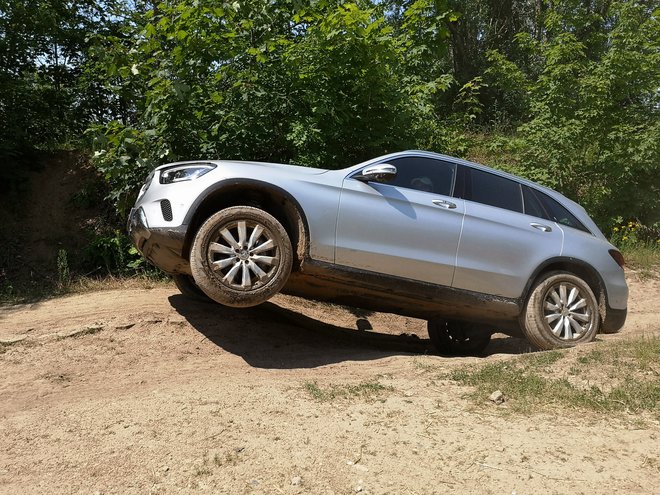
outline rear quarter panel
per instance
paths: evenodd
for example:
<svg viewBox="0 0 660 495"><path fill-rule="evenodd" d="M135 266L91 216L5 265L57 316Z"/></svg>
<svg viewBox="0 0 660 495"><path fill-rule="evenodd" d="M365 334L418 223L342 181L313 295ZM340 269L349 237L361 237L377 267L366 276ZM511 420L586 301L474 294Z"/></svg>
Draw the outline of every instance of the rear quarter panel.
<svg viewBox="0 0 660 495"><path fill-rule="evenodd" d="M565 233L564 249L562 255L564 257L573 258L583 261L593 267L599 274L605 285L609 306L614 309L627 309L628 289L625 279L624 271L614 260L609 253L609 249L616 249L613 245L601 238L569 227L561 226Z"/></svg>

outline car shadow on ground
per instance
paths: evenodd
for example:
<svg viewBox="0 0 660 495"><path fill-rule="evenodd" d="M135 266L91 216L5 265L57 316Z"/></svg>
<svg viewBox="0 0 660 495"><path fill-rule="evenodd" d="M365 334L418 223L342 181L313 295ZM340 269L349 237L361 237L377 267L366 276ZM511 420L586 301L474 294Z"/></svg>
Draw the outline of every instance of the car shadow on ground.
<svg viewBox="0 0 660 495"><path fill-rule="evenodd" d="M389 334L366 330L371 326L364 323L365 318L357 318L356 328L346 328L330 324L306 315L301 311L293 311L270 302L251 308L231 308L211 303L198 302L181 295L171 295L169 299L171 306L190 323L193 328L219 347L242 358L250 365L258 368L277 369L311 368L339 362L373 360L396 355L434 355L435 351L428 338L412 334ZM497 353L518 354L531 351L529 345L525 340L502 336L494 339L482 355L486 356Z"/></svg>

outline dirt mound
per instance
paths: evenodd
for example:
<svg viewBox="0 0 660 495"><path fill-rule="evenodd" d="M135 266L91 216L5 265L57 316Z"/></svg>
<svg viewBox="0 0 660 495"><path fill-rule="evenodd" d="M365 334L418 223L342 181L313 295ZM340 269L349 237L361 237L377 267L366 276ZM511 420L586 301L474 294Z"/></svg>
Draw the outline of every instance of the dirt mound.
<svg viewBox="0 0 660 495"><path fill-rule="evenodd" d="M103 199L105 192L95 170L88 162L86 157L74 152L60 152L54 155L42 157L39 166L28 174L22 191L11 194L11 201L0 204L0 286L11 284L22 286L49 284L58 278L57 256L61 249L65 251L69 269L81 268L91 232L99 222L105 207Z"/></svg>
<svg viewBox="0 0 660 495"><path fill-rule="evenodd" d="M477 407L465 398L466 389L447 379L449 372L469 363L501 362L528 350L526 342L499 337L488 348L489 357L452 359L430 356L423 321L377 313L363 313L282 296L259 308L240 310L189 301L169 286L148 289L120 290L82 294L22 306L0 307L0 493L330 493L613 493L652 493L660 472L658 441L660 425L651 415L625 414L612 417L574 410L551 410L531 417L508 414L503 406ZM637 335L660 335L659 281L631 281L630 317L623 332L603 339L624 339Z"/></svg>

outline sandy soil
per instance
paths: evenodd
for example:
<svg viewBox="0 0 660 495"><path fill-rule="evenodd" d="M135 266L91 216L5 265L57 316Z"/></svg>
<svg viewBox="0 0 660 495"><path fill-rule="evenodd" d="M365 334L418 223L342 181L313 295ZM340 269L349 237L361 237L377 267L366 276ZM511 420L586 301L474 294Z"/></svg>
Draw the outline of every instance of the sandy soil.
<svg viewBox="0 0 660 495"><path fill-rule="evenodd" d="M524 340L496 337L484 358L444 358L427 355L429 347L422 321L389 315L363 313L282 296L257 309L237 310L186 300L172 286L148 290L121 290L81 294L30 305L0 307L0 494L45 493L130 494L134 493L397 494L470 493L653 493L660 485L660 426L652 414L642 420L632 413L606 417L592 413L550 410L529 417L511 414L496 404L475 405L464 398L467 389L442 378L442 374L467 363L506 359L529 350ZM629 318L623 333L603 339L660 334L660 281L639 282L632 276ZM377 395L341 396L322 402L314 399L304 386L314 382L320 387L341 387L376 381L388 388Z"/></svg>

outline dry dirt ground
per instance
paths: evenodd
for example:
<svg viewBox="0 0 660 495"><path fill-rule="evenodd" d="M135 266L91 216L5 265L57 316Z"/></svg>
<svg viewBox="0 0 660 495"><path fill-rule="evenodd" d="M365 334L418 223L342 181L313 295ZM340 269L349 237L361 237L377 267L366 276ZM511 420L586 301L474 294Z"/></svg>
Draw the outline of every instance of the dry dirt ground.
<svg viewBox="0 0 660 495"><path fill-rule="evenodd" d="M38 493L127 494L137 493L396 494L469 493L518 494L573 493L660 493L660 426L655 415L616 414L609 417L590 412L552 409L527 417L507 412L506 405L474 404L465 397L467 389L441 376L467 363L507 359L529 350L523 340L496 338L484 358L443 358L430 355L423 322L384 314L364 314L281 296L257 309L235 310L187 300L169 285L152 288L85 293L26 305L0 308L0 494ZM660 280L640 282L631 277L630 317L622 334L602 338L624 339L643 334L660 335ZM347 391L321 401L308 391L312 389ZM366 383L379 383L385 388L370 392Z"/></svg>

